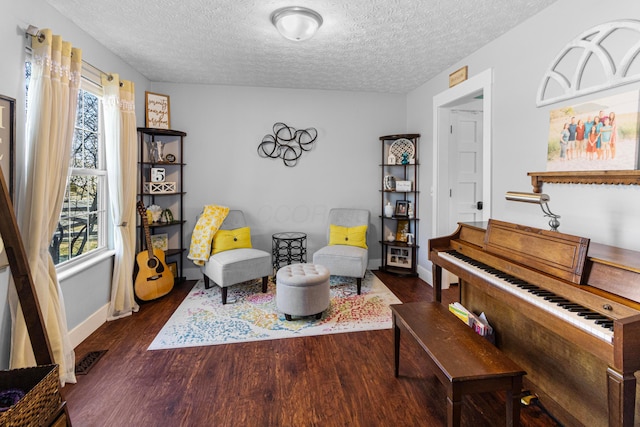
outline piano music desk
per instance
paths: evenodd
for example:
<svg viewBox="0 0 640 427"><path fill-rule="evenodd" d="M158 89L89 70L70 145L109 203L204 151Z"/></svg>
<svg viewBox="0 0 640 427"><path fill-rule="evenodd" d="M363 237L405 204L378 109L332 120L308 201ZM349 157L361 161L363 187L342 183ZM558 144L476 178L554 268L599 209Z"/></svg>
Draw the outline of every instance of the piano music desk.
<svg viewBox="0 0 640 427"><path fill-rule="evenodd" d="M435 302L414 302L410 303L390 305L393 315L395 378L399 375L400 330L405 329L417 341L436 365L436 375L447 390L447 418L448 426L459 426L461 419L462 396L468 394L499 391L506 391L506 426L519 426L522 378L526 373L508 357L452 314L442 304Z"/></svg>

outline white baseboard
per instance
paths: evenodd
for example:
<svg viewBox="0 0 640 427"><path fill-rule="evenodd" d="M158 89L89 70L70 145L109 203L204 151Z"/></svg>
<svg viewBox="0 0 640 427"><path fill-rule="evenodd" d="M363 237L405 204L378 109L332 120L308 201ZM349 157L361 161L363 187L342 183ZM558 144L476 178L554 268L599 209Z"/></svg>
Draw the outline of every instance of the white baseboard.
<svg viewBox="0 0 640 427"><path fill-rule="evenodd" d="M99 328L100 326L106 322L109 304L107 303L84 321L69 332L72 347L75 348L83 341Z"/></svg>

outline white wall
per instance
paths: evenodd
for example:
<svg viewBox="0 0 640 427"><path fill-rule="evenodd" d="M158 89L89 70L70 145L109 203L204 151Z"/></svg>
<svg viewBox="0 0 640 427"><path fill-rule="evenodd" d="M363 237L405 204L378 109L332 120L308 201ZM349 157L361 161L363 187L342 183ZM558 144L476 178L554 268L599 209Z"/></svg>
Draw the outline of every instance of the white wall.
<svg viewBox="0 0 640 427"><path fill-rule="evenodd" d="M188 132L185 141L185 212L187 221L185 243L188 248L195 219L205 204L219 204L244 210L251 227L254 247L271 251L271 234L282 231L301 231L307 233L308 262L316 250L326 243L326 218L331 207L355 207L371 210L372 228L369 236L370 256L375 269L380 255L378 230L380 209L380 171L381 149L379 136L404 132L406 114L405 95L397 95L328 91L169 84L153 83L153 91L169 95L171 104L171 127ZM298 129L312 127L318 130L318 138L312 150L304 153L295 167L286 167L282 161L259 157L257 149L265 134L273 134L272 127L278 121ZM188 277L201 277L198 269L187 259Z"/></svg>
<svg viewBox="0 0 640 427"><path fill-rule="evenodd" d="M606 8L598 1L582 1L560 0L521 25L451 67L407 96L407 128L429 136L432 131L432 104L434 96L448 89L448 74L468 64L470 78L487 69L493 69L492 184L492 217L545 229L548 225L539 208L533 205L505 201L504 194L510 190L532 192L532 187L527 172L546 171L546 154L550 110L559 106L536 108L536 94L544 73L558 53L572 40L583 32L599 24L631 17L640 18L640 2L633 0L622 0L608 3ZM631 249L640 250L640 226L637 221L640 210L640 186L577 185L544 184L543 191L551 196L550 208L553 212L562 215L560 231L590 238L592 241ZM432 187L432 176L423 168L420 183L426 197L421 198L421 213L430 212L434 202L425 191ZM434 237L428 220L421 223L420 246L426 248L428 239ZM422 138L421 153L431 153L433 149L431 138ZM421 251L420 266L430 272L430 264L426 259L425 251ZM615 93L640 87L639 83L603 93ZM602 97L602 92L583 99Z"/></svg>

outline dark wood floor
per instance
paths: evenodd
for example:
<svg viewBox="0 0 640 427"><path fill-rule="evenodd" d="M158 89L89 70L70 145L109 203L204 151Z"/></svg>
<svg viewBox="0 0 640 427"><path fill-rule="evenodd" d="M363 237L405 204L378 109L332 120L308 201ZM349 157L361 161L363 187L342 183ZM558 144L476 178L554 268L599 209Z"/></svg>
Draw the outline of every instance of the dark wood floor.
<svg viewBox="0 0 640 427"><path fill-rule="evenodd" d="M193 282L186 282L176 287L169 296L142 306L139 312L128 318L106 323L75 349L78 360L89 351L109 350L86 375L79 375L77 384L68 384L63 389L73 426L421 426L446 425L445 389L435 377L423 351L410 340L402 340L400 378L393 376L393 336L391 330L374 331L181 349L146 351L149 344L192 287ZM482 394L465 398L462 413L462 425L475 427L504 425L504 395ZM431 287L418 278L400 278L376 272L386 285L404 302L432 299ZM522 426L556 426L554 420L536 405L522 408L521 422ZM456 289L445 291L444 300L450 301L456 293Z"/></svg>

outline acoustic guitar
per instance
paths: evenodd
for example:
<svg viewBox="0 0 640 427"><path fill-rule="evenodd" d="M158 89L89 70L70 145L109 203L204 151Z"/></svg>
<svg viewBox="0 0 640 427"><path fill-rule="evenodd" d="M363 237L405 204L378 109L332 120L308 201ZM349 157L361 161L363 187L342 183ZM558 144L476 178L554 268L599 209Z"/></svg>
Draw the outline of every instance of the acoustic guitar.
<svg viewBox="0 0 640 427"><path fill-rule="evenodd" d="M137 207L138 213L140 214L144 228L147 249L137 254L136 258L137 268L137 272L134 283L134 291L137 298L143 301L148 301L159 298L169 293L172 289L174 285L174 276L166 264L164 250L152 247L146 208L142 202L138 200Z"/></svg>

